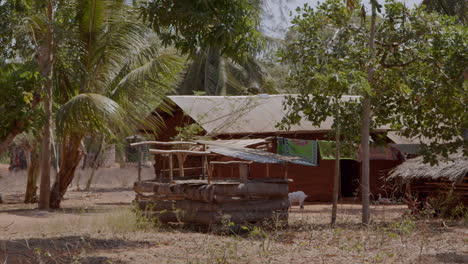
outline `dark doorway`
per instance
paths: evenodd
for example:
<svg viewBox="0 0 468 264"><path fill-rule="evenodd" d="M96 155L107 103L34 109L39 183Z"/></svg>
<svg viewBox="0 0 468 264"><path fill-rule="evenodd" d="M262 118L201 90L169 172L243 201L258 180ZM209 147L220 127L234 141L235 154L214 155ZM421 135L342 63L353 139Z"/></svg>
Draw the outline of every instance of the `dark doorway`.
<svg viewBox="0 0 468 264"><path fill-rule="evenodd" d="M340 160L341 174L341 197L352 197L356 196L359 187L360 171L360 163L354 160Z"/></svg>

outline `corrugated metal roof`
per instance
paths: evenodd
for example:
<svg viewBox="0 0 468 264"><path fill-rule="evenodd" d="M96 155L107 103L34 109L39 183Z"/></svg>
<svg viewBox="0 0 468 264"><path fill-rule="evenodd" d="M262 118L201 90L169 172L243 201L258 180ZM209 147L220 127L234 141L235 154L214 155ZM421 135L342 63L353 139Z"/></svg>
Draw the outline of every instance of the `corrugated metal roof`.
<svg viewBox="0 0 468 264"><path fill-rule="evenodd" d="M400 135L398 132L390 131L387 133L387 137L391 140L396 144L420 144L424 143L427 144L431 141L425 138L419 139L421 138L410 138Z"/></svg>
<svg viewBox="0 0 468 264"><path fill-rule="evenodd" d="M256 154L237 149L226 148L222 147L211 147L210 146L209 151L225 156L251 161L259 163L278 164L285 164L286 162L282 160L277 158L259 154ZM268 154L272 154L274 153L270 153Z"/></svg>
<svg viewBox="0 0 468 264"><path fill-rule="evenodd" d="M271 133L281 131L275 127L285 116L283 109L283 103L287 95L258 95L254 96L169 96L169 98L183 110L188 115L198 123L209 135L230 134ZM305 120L299 124L291 126L290 131L296 132L325 131L330 131L333 123L332 117L328 118L318 127ZM358 96L345 96L344 100L358 99Z"/></svg>
<svg viewBox="0 0 468 264"><path fill-rule="evenodd" d="M395 131L388 131L387 133L387 137L392 140L395 144L430 144L435 142L440 143L449 143L461 138L463 137L455 137L450 140L443 140L439 138L429 138L425 137L413 138L409 138L402 135L399 132Z"/></svg>
<svg viewBox="0 0 468 264"><path fill-rule="evenodd" d="M256 149L247 148L223 143L218 141L204 141L200 140L196 142L208 145L208 151L222 155L226 156L260 163L281 164L292 163L309 166L315 166L317 165L303 159L299 157L293 156L287 156Z"/></svg>
<svg viewBox="0 0 468 264"><path fill-rule="evenodd" d="M232 147L236 148L238 147L242 148L257 144L266 142L266 140L262 138L257 138L253 139L238 139L222 140L206 141L200 140L202 141L196 141L205 144L219 144L228 147Z"/></svg>

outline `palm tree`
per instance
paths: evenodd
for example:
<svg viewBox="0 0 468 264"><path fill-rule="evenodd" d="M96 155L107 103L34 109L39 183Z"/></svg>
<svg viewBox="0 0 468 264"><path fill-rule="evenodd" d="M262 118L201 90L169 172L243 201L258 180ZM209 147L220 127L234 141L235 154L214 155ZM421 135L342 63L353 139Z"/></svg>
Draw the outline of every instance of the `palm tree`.
<svg viewBox="0 0 468 264"><path fill-rule="evenodd" d="M170 91L181 67L181 58L171 49L162 49L159 41L152 31L138 21L133 11L123 1L81 0L76 3L70 1L63 8L64 12L57 15L59 20L65 21L61 29L64 41L58 44L55 67L55 102L60 106L57 111L56 125L61 148L60 169L53 185L50 200L50 208L59 208L61 200L73 178L75 170L82 157L82 140L86 135L95 134L111 135L128 132L131 126L143 121L155 103L161 103L166 92ZM70 11L75 16L70 20ZM159 125L158 120L149 120Z"/></svg>
<svg viewBox="0 0 468 264"><path fill-rule="evenodd" d="M219 49L208 47L195 54L191 62L187 65L184 77L178 88L179 94L192 94L197 91L202 92L208 95L248 94L265 93L277 93L277 88L267 69L260 60L251 55L242 61L237 61L222 55Z"/></svg>

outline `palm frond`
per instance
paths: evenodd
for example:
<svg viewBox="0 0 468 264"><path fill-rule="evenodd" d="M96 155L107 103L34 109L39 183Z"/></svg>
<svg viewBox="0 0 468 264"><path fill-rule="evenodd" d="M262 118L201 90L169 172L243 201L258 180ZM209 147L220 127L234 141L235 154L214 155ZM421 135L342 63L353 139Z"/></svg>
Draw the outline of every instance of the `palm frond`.
<svg viewBox="0 0 468 264"><path fill-rule="evenodd" d="M112 134L126 129L125 120L125 115L123 110L118 103L107 97L102 95L90 93L86 93L77 95L61 106L57 113L56 120L56 126L60 134L70 134L74 133L79 134L102 132Z"/></svg>

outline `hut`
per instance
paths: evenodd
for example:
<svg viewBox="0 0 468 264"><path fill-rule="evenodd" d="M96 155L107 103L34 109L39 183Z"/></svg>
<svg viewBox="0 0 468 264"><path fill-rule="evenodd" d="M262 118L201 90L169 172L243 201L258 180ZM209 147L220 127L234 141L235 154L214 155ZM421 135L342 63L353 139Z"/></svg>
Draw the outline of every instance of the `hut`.
<svg viewBox="0 0 468 264"><path fill-rule="evenodd" d="M406 190L409 197L415 197L417 201L422 202L426 201L428 197L436 196L451 191L459 197L465 206L468 206L468 159L461 150L445 158L439 157L439 161L437 165L432 165L423 162L423 157L421 156L406 161L392 170L389 176L390 179L399 179L407 186Z"/></svg>
<svg viewBox="0 0 468 264"><path fill-rule="evenodd" d="M285 115L283 105L288 95L281 95L225 96L168 96L168 103L173 106L170 112L156 108L151 117L158 116L164 118L165 126L158 129L151 127L139 127L139 133L153 133L156 141L171 141L178 133L179 128L196 124L202 129L199 135L208 136L223 148L237 148L236 153L242 153L242 158L248 156L249 149L261 149L273 153L277 153L277 146L276 139L283 138L303 140L326 141L333 132L332 128L333 120L330 116L319 126L314 126L309 122L305 120L296 125L291 126L289 130L283 130L277 127ZM288 177L293 181L289 183L289 191L304 191L308 196L308 201L332 201L333 178L335 161L332 157L324 155L319 149L316 166L306 166L298 163L278 164L264 164L254 161L250 167L251 173L257 177L263 177L268 174L272 178L281 178L287 168ZM381 187L386 183L385 179L389 171L403 161L390 147L374 147L372 153L370 167L370 184L371 192L375 198L379 195L388 196L388 189ZM359 195L360 161L356 159L341 159L341 197L355 197ZM386 134L390 128L382 127L372 132L371 140L381 134ZM229 175L233 169L227 166L223 169L219 168L218 175ZM155 167L156 173L160 173L163 169L162 160L156 160ZM234 160L237 158L226 154L222 161ZM355 96L345 96L342 100L351 100L359 98ZM195 156L193 164L201 162ZM388 138L387 143L397 143ZM192 162L188 160L188 165Z"/></svg>

